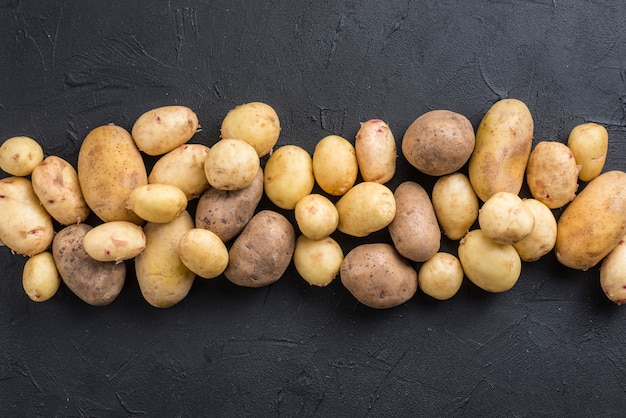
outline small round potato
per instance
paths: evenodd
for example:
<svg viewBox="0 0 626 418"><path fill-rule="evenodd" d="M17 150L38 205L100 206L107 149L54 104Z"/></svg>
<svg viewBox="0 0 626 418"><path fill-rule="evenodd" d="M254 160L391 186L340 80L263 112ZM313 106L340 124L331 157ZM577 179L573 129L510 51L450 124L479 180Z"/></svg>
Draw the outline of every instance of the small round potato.
<svg viewBox="0 0 626 418"><path fill-rule="evenodd" d="M226 138L219 141L212 147L205 161L204 169L207 180L212 187L222 190L240 190L250 185L256 176L260 167L260 160L255 150L251 145L240 139L230 139Z"/></svg>
<svg viewBox="0 0 626 418"><path fill-rule="evenodd" d="M315 181L313 173L312 158L306 150L296 145L286 145L279 148L271 154L266 163L264 173L264 191L270 201L280 208L290 210L294 209L297 202L302 198L310 194L313 189Z"/></svg>
<svg viewBox="0 0 626 418"><path fill-rule="evenodd" d="M438 221L447 237L452 240L459 240L467 233L477 219L479 210L479 200L467 176L459 172L440 177L434 184L432 192L432 203Z"/></svg>
<svg viewBox="0 0 626 418"><path fill-rule="evenodd" d="M136 224L126 221L111 221L96 226L85 234L82 245L84 249L90 256L96 260L106 262L114 261L118 263L135 257L142 252L146 244L146 238L142 228Z"/></svg>
<svg viewBox="0 0 626 418"><path fill-rule="evenodd" d="M48 300L55 295L60 285L61 281L53 256L51 252L46 251L38 254L28 259L24 266L22 279L23 289L30 299L36 302L42 302Z"/></svg>
<svg viewBox="0 0 626 418"><path fill-rule="evenodd" d="M600 283L602 289L609 300L619 305L626 303L626 237L624 237L610 253L603 259L600 270Z"/></svg>
<svg viewBox="0 0 626 418"><path fill-rule="evenodd" d="M598 176L603 170L607 155L608 147L608 133L605 127L596 123L589 122L578 125L573 128L569 135L567 145L571 150L580 169L578 176L581 181L588 182Z"/></svg>
<svg viewBox="0 0 626 418"><path fill-rule="evenodd" d="M186 267L200 277L207 279L214 278L218 276L224 271L228 264L228 250L222 240L214 233L208 230L200 228L195 228L186 232L179 241L179 255L181 260Z"/></svg>
<svg viewBox="0 0 626 418"><path fill-rule="evenodd" d="M27 136L17 136L5 140L0 147L0 169L13 176L26 176L31 174L33 169L42 161L44 157L43 150L39 143Z"/></svg>
<svg viewBox="0 0 626 418"><path fill-rule="evenodd" d="M535 261L547 254L554 248L557 234L557 222L555 217L551 210L543 203L535 199L523 199L523 204L532 212L534 219L534 226L532 232L527 236L513 245L523 261L530 262Z"/></svg>
<svg viewBox="0 0 626 418"><path fill-rule="evenodd" d="M396 203L394 195L388 187L379 183L373 182L362 182L353 187L337 201L336 206L339 216L339 221L337 229L345 234L357 237L364 237L373 232L381 230L389 225L396 215Z"/></svg>
<svg viewBox="0 0 626 418"><path fill-rule="evenodd" d="M383 121L379 119L371 119L361 124L360 128L356 135L355 144L355 151L359 170L364 181L372 181L384 184L393 178L396 170L397 151L395 139L389 126Z"/></svg>
<svg viewBox="0 0 626 418"><path fill-rule="evenodd" d="M480 228L485 235L499 244L512 244L521 240L529 235L533 230L535 221L532 213L519 196L510 192L498 192L492 196L484 203L479 212L478 220Z"/></svg>
<svg viewBox="0 0 626 418"><path fill-rule="evenodd" d="M298 226L303 235L312 240L318 240L328 236L335 231L338 225L339 215L336 206L326 197L319 194L310 194L297 201L295 208L295 219Z"/></svg>
<svg viewBox="0 0 626 418"><path fill-rule="evenodd" d="M141 218L149 222L158 223L164 223L171 222L182 213L186 209L188 202L186 194L179 188L169 184L147 184L135 188L130 194L125 203L127 208L131 210Z"/></svg>
<svg viewBox="0 0 626 418"><path fill-rule="evenodd" d="M336 135L329 135L320 140L316 146L312 158L314 178L322 190L331 195L336 196L344 195L355 183L358 175L358 165L354 146L343 137Z"/></svg>
<svg viewBox="0 0 626 418"><path fill-rule="evenodd" d="M199 197L203 192L209 188L209 184L204 169L205 161L210 151L209 147L199 144L183 144L159 158L154 165L148 177L148 183L153 183L169 184L178 187L187 195L187 199L191 200Z"/></svg>
<svg viewBox="0 0 626 418"><path fill-rule="evenodd" d="M162 155L189 141L198 130L199 126L197 115L189 108L184 106L175 105L156 108L146 112L139 117L133 125L131 133L134 140L137 145L138 149L151 156Z"/></svg>
<svg viewBox="0 0 626 418"><path fill-rule="evenodd" d="M252 145L260 158L270 152L277 142L280 134L280 123L279 118L276 112L270 105L260 102L253 102L240 105L229 111L223 120L221 126L221 138L238 138Z"/></svg>
<svg viewBox="0 0 626 418"><path fill-rule="evenodd" d="M457 257L449 253L439 252L423 263L418 272L418 283L421 290L426 294L438 300L446 300L452 298L459 290L463 282L464 274L461 264Z"/></svg>
<svg viewBox="0 0 626 418"><path fill-rule="evenodd" d="M295 267L301 277L311 285L323 287L331 283L339 272L344 257L342 249L338 243L331 237L327 237L317 240L312 240L301 234L296 241L293 259Z"/></svg>

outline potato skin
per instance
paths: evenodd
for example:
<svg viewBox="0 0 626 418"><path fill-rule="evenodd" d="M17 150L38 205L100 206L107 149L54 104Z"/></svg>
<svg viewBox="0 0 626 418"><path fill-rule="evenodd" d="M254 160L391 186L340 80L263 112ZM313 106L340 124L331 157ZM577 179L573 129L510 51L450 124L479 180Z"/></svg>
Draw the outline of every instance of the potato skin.
<svg viewBox="0 0 626 418"><path fill-rule="evenodd" d="M131 132L138 149L151 156L162 155L189 141L198 130L199 126L197 115L189 108L185 106L173 105L155 108L148 111L141 115L135 122L132 128Z"/></svg>
<svg viewBox="0 0 626 418"><path fill-rule="evenodd" d="M229 251L229 263L224 272L225 277L233 283L240 286L256 288L266 286L278 280L286 270L291 261L295 246L295 231L289 220L279 213L269 210L264 210L259 212L253 217L233 243Z"/></svg>
<svg viewBox="0 0 626 418"><path fill-rule="evenodd" d="M626 304L626 237L623 237L620 241L603 260L600 269L600 285L607 298L618 305Z"/></svg>
<svg viewBox="0 0 626 418"><path fill-rule="evenodd" d="M91 257L99 261L106 262L114 261L119 262L133 258L144 250L146 243L146 238L142 228L136 224L126 221L110 221L96 226L87 232L83 238L83 248Z"/></svg>
<svg viewBox="0 0 626 418"><path fill-rule="evenodd" d="M315 240L309 239L304 235L297 237L293 258L294 266L301 277L311 285L323 287L331 283L339 272L344 257L342 248L334 239L328 236L321 239Z"/></svg>
<svg viewBox="0 0 626 418"><path fill-rule="evenodd" d="M379 119L371 119L362 123L357 133L354 146L358 165L361 176L364 181L372 181L384 184L393 178L396 170L397 150L394 136L389 126L383 121Z"/></svg>
<svg viewBox="0 0 626 418"><path fill-rule="evenodd" d="M313 171L312 158L307 151L296 145L284 145L272 153L265 164L264 177L264 191L268 198L277 206L282 209L293 210L298 201L305 196L310 194L313 189L315 182Z"/></svg>
<svg viewBox="0 0 626 418"><path fill-rule="evenodd" d="M222 138L237 138L245 141L254 147L259 157L261 157L269 153L277 142L281 130L279 117L273 107L268 104L261 102L250 102L238 106L228 112L222 122L220 131Z"/></svg>
<svg viewBox="0 0 626 418"><path fill-rule="evenodd" d="M419 288L426 294L438 300L446 300L452 298L459 290L463 282L464 274L460 261L452 254L444 252L439 252L423 263L418 272L418 280Z"/></svg>
<svg viewBox="0 0 626 418"><path fill-rule="evenodd" d="M418 287L417 271L395 250L392 244L382 243L373 243L371 244L361 244L354 248L345 256L340 269L340 278L346 289L360 302L369 307L377 309L385 309L398 306L410 300L416 292Z"/></svg>
<svg viewBox="0 0 626 418"><path fill-rule="evenodd" d="M35 302L42 302L50 299L55 295L60 285L61 281L53 256L51 252L46 251L30 257L26 262L23 269L22 282L23 288L28 297Z"/></svg>
<svg viewBox="0 0 626 418"><path fill-rule="evenodd" d="M186 194L188 201L197 198L210 187L204 170L204 164L211 148L201 144L184 144L165 154L156 161L148 177L148 183L152 184L154 183L169 184L178 187Z"/></svg>
<svg viewBox="0 0 626 418"><path fill-rule="evenodd" d="M522 261L529 262L535 261L547 254L553 249L556 241L557 231L557 222L555 217L551 210L543 203L535 199L528 198L523 200L524 205L531 211L535 221L532 232L527 236L521 240L513 244Z"/></svg>
<svg viewBox="0 0 626 418"><path fill-rule="evenodd" d="M179 256L184 265L200 277L207 279L215 278L221 274L227 266L228 262L228 250L222 240L214 233L208 230L200 228L193 228L185 233L179 241Z"/></svg>
<svg viewBox="0 0 626 418"><path fill-rule="evenodd" d="M254 148L244 140L224 138L213 145L205 161L204 168L205 174L208 181L211 186L222 190L239 190L249 186L254 179L260 167L260 160Z"/></svg>
<svg viewBox="0 0 626 418"><path fill-rule="evenodd" d="M380 230L388 226L394 218L396 214L396 202L393 193L387 186L374 182L363 182L356 185L343 195L335 205L339 215L338 230L346 234L357 237L364 237L372 233Z"/></svg>
<svg viewBox="0 0 626 418"><path fill-rule="evenodd" d="M126 207L132 210L141 218L149 222L160 223L167 223L172 221L182 213L186 209L188 202L186 194L178 187L168 184L153 183L139 186L130 193L125 203Z"/></svg>
<svg viewBox="0 0 626 418"><path fill-rule="evenodd" d="M581 181L588 182L601 174L606 160L608 148L608 133L605 127L596 123L589 122L575 126L571 131L569 135L567 145L573 153L576 160L577 164L581 166L578 176Z"/></svg>
<svg viewBox="0 0 626 418"><path fill-rule="evenodd" d="M491 239L500 244L513 244L528 236L533 230L535 221L532 213L518 195L508 192L497 192L488 199L479 210L478 222L483 233Z"/></svg>
<svg viewBox="0 0 626 418"><path fill-rule="evenodd" d="M339 220L339 215L335 205L326 197L320 194L311 194L304 197L297 202L294 212L295 219L298 226L303 235L312 240L318 240L326 237L330 235L336 230Z"/></svg>
<svg viewBox="0 0 626 418"><path fill-rule="evenodd" d="M321 139L316 145L312 158L313 173L316 181L320 188L330 195L337 196L343 195L355 184L358 174L358 165L355 150L353 145L343 137L336 135L330 135Z"/></svg>
<svg viewBox="0 0 626 418"><path fill-rule="evenodd" d="M5 140L0 147L0 169L13 176L27 176L31 174L33 169L42 161L44 157L43 150L39 143L30 137L24 136L17 136Z"/></svg>
<svg viewBox="0 0 626 418"><path fill-rule="evenodd" d="M466 175L460 172L456 172L451 174L440 177L434 184L432 192L432 202L439 224L448 238L452 240L459 240L467 233L478 217L479 209L479 201L469 180Z"/></svg>

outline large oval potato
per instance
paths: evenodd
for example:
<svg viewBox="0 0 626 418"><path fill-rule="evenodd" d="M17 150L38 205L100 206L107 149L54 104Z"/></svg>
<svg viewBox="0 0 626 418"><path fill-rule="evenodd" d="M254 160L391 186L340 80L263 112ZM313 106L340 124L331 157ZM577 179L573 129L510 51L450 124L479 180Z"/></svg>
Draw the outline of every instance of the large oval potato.
<svg viewBox="0 0 626 418"><path fill-rule="evenodd" d="M197 115L189 108L185 106L175 105L170 106L164 106L150 110L141 115L135 122L132 128L131 132L138 149L151 156L162 155L189 141L198 130L199 126Z"/></svg>
<svg viewBox="0 0 626 418"><path fill-rule="evenodd" d="M32 138L24 136L17 136L5 140L0 147L0 169L13 176L27 176L31 174L33 169L43 160L44 156L43 150L40 144Z"/></svg>
<svg viewBox="0 0 626 418"><path fill-rule="evenodd" d="M443 176L436 180L432 190L432 204L439 223L447 237L452 240L459 240L467 233L478 217L479 209L479 201L469 180L465 174L458 172Z"/></svg>
<svg viewBox="0 0 626 418"><path fill-rule="evenodd" d="M396 170L397 151L395 139L389 126L383 121L379 119L371 119L361 124L357 133L354 146L359 170L364 181L371 181L384 184L393 178Z"/></svg>
<svg viewBox="0 0 626 418"><path fill-rule="evenodd" d="M141 218L149 222L158 223L167 223L172 221L182 213L187 207L188 202L186 194L182 190L175 186L168 184L153 183L139 186L130 193L125 203L126 207L131 210Z"/></svg>
<svg viewBox="0 0 626 418"><path fill-rule="evenodd" d="M603 260L600 269L600 285L607 298L618 305L626 304L626 237L623 237L620 241Z"/></svg>
<svg viewBox="0 0 626 418"><path fill-rule="evenodd" d="M266 163L264 174L264 191L268 198L277 206L282 209L292 210L300 199L310 194L314 186L315 182L313 171L312 158L307 151L296 145L286 145L279 148L271 154Z"/></svg>
<svg viewBox="0 0 626 418"><path fill-rule="evenodd" d="M143 251L145 247L146 241L145 235L141 227L133 223L126 221L111 221L96 226L85 234L82 244L85 251L93 258L99 261L108 262L112 261L119 262L133 258Z"/></svg>
<svg viewBox="0 0 626 418"><path fill-rule="evenodd" d="M533 118L527 106L522 101L515 99L504 99L495 103L484 116L476 132L475 148L469 160L468 171L470 181L478 197L484 202L496 192L503 191L519 194L524 180L524 176L532 145L534 125Z"/></svg>
<svg viewBox="0 0 626 418"><path fill-rule="evenodd" d="M605 127L596 123L590 122L575 126L571 131L569 135L567 145L571 150L580 169L578 176L581 181L589 182L596 177L601 174L606 160L608 148L608 133Z"/></svg>
<svg viewBox="0 0 626 418"><path fill-rule="evenodd" d="M321 139L316 145L312 158L313 173L316 181L320 188L330 195L337 196L344 195L354 184L357 178L358 172L358 165L354 146L344 138L337 135L330 135Z"/></svg>
<svg viewBox="0 0 626 418"><path fill-rule="evenodd" d="M211 148L201 144L183 144L160 157L153 166L148 177L148 182L152 184L156 183L173 185L182 190L186 194L188 201L197 198L210 187L204 170L204 165Z"/></svg>
<svg viewBox="0 0 626 418"><path fill-rule="evenodd" d="M222 122L220 131L222 138L237 138L245 141L254 147L259 157L261 157L269 153L277 142L280 134L280 120L275 110L268 104L261 102L250 102L238 106L228 112Z"/></svg>
<svg viewBox="0 0 626 418"><path fill-rule="evenodd" d="M125 202L131 192L137 187L148 183L146 168L141 155L131 136L125 129L115 125L104 125L93 129L85 138L80 148L78 155L77 171L80 185L85 200L92 211L103 221L129 221L141 225L144 221L131 210L126 208Z"/></svg>
<svg viewBox="0 0 626 418"><path fill-rule="evenodd" d="M346 234L357 237L364 237L373 232L381 230L389 225L395 217L397 208L395 198L392 191L386 186L375 182L362 182L353 187L337 201L335 205L339 215L338 230Z"/></svg>

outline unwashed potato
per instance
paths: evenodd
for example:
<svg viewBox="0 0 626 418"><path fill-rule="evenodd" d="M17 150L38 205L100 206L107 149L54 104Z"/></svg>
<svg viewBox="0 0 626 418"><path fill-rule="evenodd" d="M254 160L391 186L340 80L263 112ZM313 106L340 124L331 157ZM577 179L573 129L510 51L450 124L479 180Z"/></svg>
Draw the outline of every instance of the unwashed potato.
<svg viewBox="0 0 626 418"><path fill-rule="evenodd" d="M521 240L514 243L513 245L523 261L530 262L535 261L547 254L553 249L556 241L557 231L557 222L555 217L551 210L543 203L535 199L522 199L523 203L531 212L534 219L534 227L530 234Z"/></svg>
<svg viewBox="0 0 626 418"><path fill-rule="evenodd" d="M53 256L51 252L46 251L30 257L26 262L23 270L22 281L23 289L30 299L36 302L42 302L48 300L55 295L60 285L61 281Z"/></svg>
<svg viewBox="0 0 626 418"><path fill-rule="evenodd" d="M252 102L240 105L229 111L223 120L221 126L221 138L237 138L245 141L254 147L259 157L261 157L269 153L277 142L280 134L280 123L279 118L275 110L268 104L260 102Z"/></svg>
<svg viewBox="0 0 626 418"><path fill-rule="evenodd" d="M337 201L335 205L339 215L338 230L346 234L356 237L364 237L373 232L381 230L389 225L396 215L396 203L394 195L388 187L379 183L373 182L362 182L353 187Z"/></svg>
<svg viewBox="0 0 626 418"><path fill-rule="evenodd" d="M213 145L205 161L204 168L206 177L210 185L215 188L222 190L240 190L250 185L256 176L260 168L260 160L254 148L244 140L225 138Z"/></svg>
<svg viewBox="0 0 626 418"><path fill-rule="evenodd" d="M426 191L422 186L415 182L407 181L402 183L396 188L394 195L396 206L396 213L388 228L394 245L399 254L410 260L418 262L426 261L439 251L441 240L441 233L431 200Z"/></svg>
<svg viewBox="0 0 626 418"><path fill-rule="evenodd" d="M289 220L279 213L269 210L264 210L259 212L253 217L233 243L229 251L229 263L224 272L225 277L236 285L255 288L269 285L281 277L291 262L295 245L295 231Z"/></svg>
<svg viewBox="0 0 626 418"><path fill-rule="evenodd" d="M160 157L154 165L148 177L148 182L152 184L156 183L173 185L182 190L186 194L188 201L197 198L210 187L204 170L205 161L211 149L203 144L183 144Z"/></svg>
<svg viewBox="0 0 626 418"><path fill-rule="evenodd" d="M393 178L396 170L397 151L395 139L389 126L383 121L379 119L371 119L361 124L357 133L354 146L359 170L364 181L372 181L384 184Z"/></svg>
<svg viewBox="0 0 626 418"><path fill-rule="evenodd" d="M340 278L346 289L360 302L369 307L377 309L385 309L398 306L410 300L416 292L418 287L417 272L395 249L391 244L383 243L374 243L372 244L361 244L354 248L345 256L340 269Z"/></svg>
<svg viewBox="0 0 626 418"><path fill-rule="evenodd" d="M532 116L527 106L522 101L510 98L497 101L485 114L476 132L475 148L469 160L468 171L470 181L477 195L483 202L497 192L504 191L519 195L523 183L526 168L532 145L534 124Z"/></svg>
<svg viewBox="0 0 626 418"><path fill-rule="evenodd" d="M228 250L222 240L214 233L208 230L200 228L195 228L186 232L179 241L179 255L181 260L186 267L200 277L207 279L218 277L224 271L228 264Z"/></svg>
<svg viewBox="0 0 626 418"><path fill-rule="evenodd" d="M112 261L119 262L133 258L144 250L146 243L146 238L142 228L136 224L126 221L111 221L96 226L85 234L82 244L85 251L93 258L99 261L108 262Z"/></svg>
<svg viewBox="0 0 626 418"><path fill-rule="evenodd" d="M28 256L32 256L45 251L49 248L54 236L54 228L51 216L47 213L34 192L31 181L24 177L14 176L0 179L0 214L2 218L0 225L0 243L8 247L12 252Z"/></svg>
<svg viewBox="0 0 626 418"><path fill-rule="evenodd" d="M197 115L188 107L176 105L157 108L147 111L138 118L134 124L131 132L138 149L151 156L162 155L189 141L198 130L199 126Z"/></svg>
<svg viewBox="0 0 626 418"><path fill-rule="evenodd" d="M303 235L312 240L318 240L327 237L336 230L339 220L339 216L336 206L326 197L319 194L311 194L304 197L297 202L294 211L296 223Z"/></svg>
<svg viewBox="0 0 626 418"><path fill-rule="evenodd" d="M600 281L601 287L608 299L618 305L626 304L626 237L623 237L620 241L603 260L600 269Z"/></svg>
<svg viewBox="0 0 626 418"><path fill-rule="evenodd" d="M343 137L336 135L330 135L323 138L317 143L312 157L313 171L314 177L320 188L330 195L337 196L344 195L354 184L357 178L358 172L358 165L354 146Z"/></svg>
<svg viewBox="0 0 626 418"><path fill-rule="evenodd" d="M167 223L172 221L184 211L185 211L188 203L187 196L182 190L175 186L168 184L156 184L147 184L139 186L130 193L125 203L126 207L136 213L140 218L152 223Z"/></svg>
<svg viewBox="0 0 626 418"><path fill-rule="evenodd" d="M271 154L266 163L264 174L264 189L265 193L272 203L282 209L292 210L300 199L310 194L314 186L315 182L313 171L312 158L306 150L296 145L286 145L279 148Z"/></svg>
<svg viewBox="0 0 626 418"><path fill-rule="evenodd" d="M311 285L323 287L331 283L339 272L344 257L342 248L332 237L327 237L317 240L312 240L301 234L296 241L293 259L295 267L301 277Z"/></svg>
<svg viewBox="0 0 626 418"><path fill-rule="evenodd" d="M478 217L479 207L479 202L477 197L467 176L459 172L448 174L437 179L432 190L432 204L439 223L447 237L452 240L459 240L467 233Z"/></svg>
<svg viewBox="0 0 626 418"><path fill-rule="evenodd" d="M77 296L89 305L98 306L104 306L113 302L121 292L125 281L126 263L103 262L93 259L84 249L82 244L85 234L93 228L86 224L73 224L63 228L55 237L52 246L52 251L58 271L65 285Z"/></svg>
<svg viewBox="0 0 626 418"><path fill-rule="evenodd" d="M491 239L500 244L513 244L528 236L533 230L535 221L532 213L519 196L509 192L497 192L488 199L479 210L478 222L481 229L484 234Z"/></svg>
<svg viewBox="0 0 626 418"><path fill-rule="evenodd" d="M589 122L578 125L573 128L569 135L567 145L571 150L576 160L577 164L581 167L578 176L581 181L588 182L601 174L605 164L608 148L608 133L605 127L596 123Z"/></svg>
<svg viewBox="0 0 626 418"><path fill-rule="evenodd" d="M39 143L30 137L22 136L16 136L5 140L0 147L0 169L13 176L25 176L30 175L32 171L44 158L43 150Z"/></svg>
<svg viewBox="0 0 626 418"><path fill-rule="evenodd" d="M438 300L446 300L452 298L459 290L462 284L464 276L464 272L460 262L457 257L449 253L439 252L423 263L418 272L418 280L419 288L426 294Z"/></svg>

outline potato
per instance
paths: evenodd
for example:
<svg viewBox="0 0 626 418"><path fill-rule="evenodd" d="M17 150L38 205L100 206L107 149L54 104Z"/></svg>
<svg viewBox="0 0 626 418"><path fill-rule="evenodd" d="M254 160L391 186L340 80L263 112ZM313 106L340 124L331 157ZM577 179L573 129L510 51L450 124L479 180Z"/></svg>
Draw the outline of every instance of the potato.
<svg viewBox="0 0 626 418"><path fill-rule="evenodd" d="M126 207L134 212L141 218L149 222L158 223L167 223L172 221L182 213L186 208L188 203L187 196L182 190L175 186L167 184L160 184L156 183L139 186L130 193L125 203Z"/></svg>
<svg viewBox="0 0 626 418"><path fill-rule="evenodd" d="M601 287L607 298L618 305L626 304L626 237L623 237L620 241L602 261L600 269L600 281Z"/></svg>
<svg viewBox="0 0 626 418"><path fill-rule="evenodd" d="M564 210L557 221L557 236L555 246L556 257L562 264L573 269L586 270L596 265L615 247L626 233L626 173L615 170L601 174L591 181L585 187Z"/></svg>
<svg viewBox="0 0 626 418"><path fill-rule="evenodd" d="M271 154L266 163L264 174L264 187L265 193L272 203L282 209L293 210L298 201L305 196L310 194L314 186L315 181L313 173L312 158L307 151L296 145L286 145L279 148Z"/></svg>
<svg viewBox="0 0 626 418"><path fill-rule="evenodd" d="M250 144L238 139L222 139L215 144L211 149L205 161L204 169L207 180L212 187L222 190L240 190L250 185L256 176L260 166L260 160L255 150Z"/></svg>
<svg viewBox="0 0 626 418"><path fill-rule="evenodd" d="M452 298L459 290L463 282L464 274L461 264L457 257L451 254L443 252L438 252L433 256L422 264L418 273L418 284L420 289L426 294L438 300L446 300Z"/></svg>
<svg viewBox="0 0 626 418"><path fill-rule="evenodd" d="M577 165L581 166L578 176L581 181L588 182L598 176L603 170L607 155L608 147L608 133L605 127L596 123L589 122L578 125L573 128L569 135L567 145L571 150L575 158Z"/></svg>
<svg viewBox="0 0 626 418"><path fill-rule="evenodd" d="M185 211L170 223L147 223L144 227L144 232L146 236L146 247L135 259L135 265L136 275L141 292L145 300L151 305L158 308L168 308L180 302L188 295L195 278L195 274L185 266L180 257L179 243L184 235L193 228L193 221L189 212Z"/></svg>
<svg viewBox="0 0 626 418"><path fill-rule="evenodd" d="M533 148L528 161L526 174L528 186L532 196L552 209L560 208L568 203L573 199L578 188L578 175L580 167L577 163L571 150L563 143L551 141L541 141Z"/></svg>
<svg viewBox="0 0 626 418"><path fill-rule="evenodd" d="M195 227L206 229L214 233L224 242L228 242L238 235L243 229L253 216L263 194L263 170L259 169L256 177L249 186L241 190L229 191L210 188L201 195L196 208L195 217Z"/></svg>
<svg viewBox="0 0 626 418"><path fill-rule="evenodd" d="M458 255L465 274L471 282L480 288L489 292L498 293L510 290L517 282L521 273L521 260L515 248L511 245L497 243L485 235L479 228L468 232L464 238L459 242Z"/></svg>
<svg viewBox="0 0 626 418"><path fill-rule="evenodd" d="M360 302L369 307L377 309L385 309L398 306L410 300L416 292L418 287L417 273L407 260L400 255L391 244L384 243L360 244L354 248L345 256L340 269L340 278L346 289Z"/></svg>
<svg viewBox="0 0 626 418"><path fill-rule="evenodd" d="M260 158L269 153L278 141L280 130L280 123L279 118L276 112L270 105L260 102L252 102L240 105L229 111L223 120L221 126L221 138L237 138L243 140L253 146Z"/></svg>
<svg viewBox="0 0 626 418"><path fill-rule="evenodd" d="M475 136L472 124L465 116L448 110L434 110L426 113L417 118L409 127L403 136L401 148L403 154L409 163L422 172L434 176L440 176L453 173L463 167L470 157L475 145Z"/></svg>
<svg viewBox="0 0 626 418"><path fill-rule="evenodd" d="M532 145L534 124L532 116L528 108L522 101L510 98L497 101L485 114L476 132L475 148L469 160L468 171L470 181L477 195L483 202L497 192L504 191L519 195L524 180L524 176Z"/></svg>
<svg viewBox="0 0 626 418"><path fill-rule="evenodd" d="M210 187L204 169L205 161L209 154L210 148L204 145L198 144L184 144L167 153L158 159L154 165L148 177L148 183L170 184L179 188L186 194L188 201L197 198Z"/></svg>
<svg viewBox="0 0 626 418"><path fill-rule="evenodd" d="M317 240L312 240L301 234L296 241L293 259L295 267L301 277L311 285L323 287L331 283L339 272L344 257L342 248L332 237L327 237Z"/></svg>
<svg viewBox="0 0 626 418"><path fill-rule="evenodd" d="M357 178L358 172L358 165L355 150L352 144L344 138L337 135L330 135L321 139L316 145L312 158L313 170L314 178L322 190L331 195L336 196L340 196L346 193L354 184Z"/></svg>
<svg viewBox="0 0 626 418"><path fill-rule="evenodd" d="M394 245L399 254L410 260L418 262L426 261L439 251L441 240L441 233L433 206L426 190L416 182L406 181L398 186L394 193L396 204L396 214L388 228Z"/></svg>
<svg viewBox="0 0 626 418"><path fill-rule="evenodd" d="M146 243L146 238L142 228L136 224L126 221L112 221L95 226L85 234L82 244L84 249L90 256L96 260L104 262L108 262L112 261L119 262L133 258L144 250Z"/></svg>
<svg viewBox="0 0 626 418"><path fill-rule="evenodd" d="M318 240L327 237L336 230L339 220L339 216L336 206L326 197L319 194L310 194L299 200L296 204L294 213L296 222L303 235L312 240Z"/></svg>
<svg viewBox="0 0 626 418"><path fill-rule="evenodd" d="M543 203L535 199L522 199L523 203L532 213L534 220L534 227L530 234L521 240L512 244L520 256L522 261L530 262L535 261L547 254L553 249L556 241L557 231L557 222L555 217L551 210Z"/></svg>
<svg viewBox="0 0 626 418"><path fill-rule="evenodd" d="M28 256L32 256L42 252L49 248L52 242L54 234L52 219L40 202L35 194L30 179L14 176L0 179L0 213L2 217L0 224L0 243L8 247L12 252Z"/></svg>
<svg viewBox="0 0 626 418"><path fill-rule="evenodd" d="M338 200L335 205L338 211L339 219L337 229L345 234L357 237L364 237L373 232L381 230L389 225L396 215L396 203L394 195L388 187L379 183L373 182L363 182L356 185Z"/></svg>
<svg viewBox="0 0 626 418"><path fill-rule="evenodd" d="M13 176L27 176L31 174L33 169L42 161L44 157L43 150L39 143L30 137L22 136L16 136L5 140L0 147L0 169Z"/></svg>
<svg viewBox="0 0 626 418"><path fill-rule="evenodd" d="M178 252L181 260L186 267L200 277L207 279L218 277L224 271L228 264L228 250L222 240L214 233L208 230L200 228L195 228L186 232L180 240Z"/></svg>
<svg viewBox="0 0 626 418"><path fill-rule="evenodd" d="M35 302L42 302L48 300L55 295L60 285L61 281L53 256L51 252L46 251L30 257L26 262L23 269L22 282L23 288L28 297Z"/></svg>
<svg viewBox="0 0 626 418"><path fill-rule="evenodd" d="M77 168L79 182L84 198L93 213L105 222L114 221L129 221L141 225L144 221L131 210L126 208L125 203L129 195L136 187L147 184L147 173L143 159L132 138L126 130L118 126L112 125L104 125L93 129L85 138L79 150Z"/></svg>
<svg viewBox="0 0 626 418"><path fill-rule="evenodd" d="M77 296L86 303L93 306L106 306L113 302L121 292L125 281L126 263L103 262L93 259L84 249L82 244L84 236L93 228L86 224L72 224L59 231L53 240L52 251L58 271L65 285Z"/></svg>
<svg viewBox="0 0 626 418"><path fill-rule="evenodd" d="M488 199L479 210L478 222L480 228L485 235L499 244L512 244L521 240L529 235L533 230L535 221L532 213L519 196L509 192L497 192Z"/></svg>
<svg viewBox="0 0 626 418"><path fill-rule="evenodd" d="M370 181L384 184L393 178L396 170L396 165L397 153L395 139L389 126L383 121L379 119L371 119L361 124L356 136L355 143L355 150L359 171L364 181Z"/></svg>
<svg viewBox="0 0 626 418"><path fill-rule="evenodd" d="M190 108L178 105L174 105L156 108L148 111L141 115L135 122L131 130L132 136L139 150L151 156L162 155L176 148L190 140L199 129L199 124L197 116Z"/></svg>
<svg viewBox="0 0 626 418"><path fill-rule="evenodd" d="M236 285L255 288L269 285L279 279L286 270L291 261L295 245L295 232L293 226L282 214L269 210L264 210L257 213L246 226L242 232L233 243L229 251L229 262L224 274L227 279Z"/></svg>
<svg viewBox="0 0 626 418"><path fill-rule="evenodd" d="M467 176L461 172L457 172L440 177L436 181L432 190L432 204L438 221L443 231L450 240L459 240L467 233L478 217L479 207L479 202L477 197Z"/></svg>

